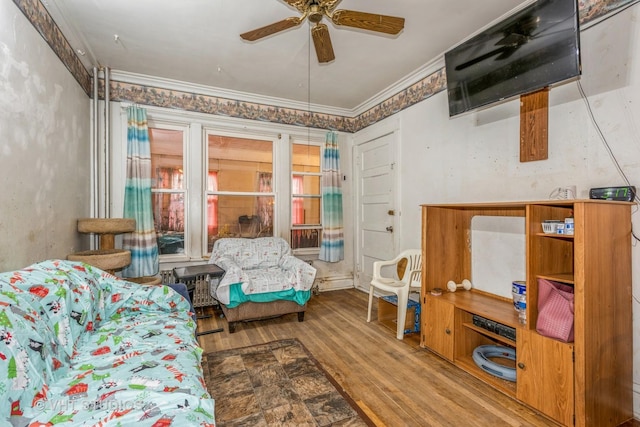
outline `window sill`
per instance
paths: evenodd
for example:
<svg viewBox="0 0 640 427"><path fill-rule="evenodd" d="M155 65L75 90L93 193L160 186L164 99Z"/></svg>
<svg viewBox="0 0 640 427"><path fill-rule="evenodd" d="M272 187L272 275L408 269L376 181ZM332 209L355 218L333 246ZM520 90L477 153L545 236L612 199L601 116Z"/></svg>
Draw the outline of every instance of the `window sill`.
<svg viewBox="0 0 640 427"><path fill-rule="evenodd" d="M167 255L161 255L159 258L159 264L161 265L170 264L183 263L192 261L190 257L189 257L185 254L169 254Z"/></svg>
<svg viewBox="0 0 640 427"><path fill-rule="evenodd" d="M304 256L315 255L317 259L318 254L319 256L320 249L318 248L305 248L301 249L296 249L292 250L292 253L297 256L304 255Z"/></svg>

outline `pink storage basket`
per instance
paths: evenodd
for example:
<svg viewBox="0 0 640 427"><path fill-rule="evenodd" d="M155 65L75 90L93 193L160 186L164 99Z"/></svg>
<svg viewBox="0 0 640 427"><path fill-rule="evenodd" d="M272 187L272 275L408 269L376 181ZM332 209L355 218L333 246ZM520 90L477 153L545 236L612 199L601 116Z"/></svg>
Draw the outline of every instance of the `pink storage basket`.
<svg viewBox="0 0 640 427"><path fill-rule="evenodd" d="M574 338L574 291L573 287L562 283L544 279L538 279L538 316L536 326L536 330L542 335L556 339L565 342L573 342Z"/></svg>

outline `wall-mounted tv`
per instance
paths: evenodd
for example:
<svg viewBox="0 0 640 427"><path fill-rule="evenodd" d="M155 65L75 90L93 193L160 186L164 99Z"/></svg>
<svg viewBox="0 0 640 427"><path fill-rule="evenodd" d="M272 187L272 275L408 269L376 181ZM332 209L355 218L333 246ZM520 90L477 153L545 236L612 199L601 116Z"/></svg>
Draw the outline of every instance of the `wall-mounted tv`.
<svg viewBox="0 0 640 427"><path fill-rule="evenodd" d="M581 73L579 15L577 0L538 0L445 53L445 64L450 117L486 106L519 95L535 91L554 84L578 77Z"/></svg>

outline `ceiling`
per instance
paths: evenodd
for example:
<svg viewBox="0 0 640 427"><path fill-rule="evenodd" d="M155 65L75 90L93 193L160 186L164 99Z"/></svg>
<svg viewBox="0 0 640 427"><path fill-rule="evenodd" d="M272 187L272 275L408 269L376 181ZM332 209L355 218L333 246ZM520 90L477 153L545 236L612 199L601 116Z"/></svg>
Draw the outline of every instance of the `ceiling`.
<svg viewBox="0 0 640 427"><path fill-rule="evenodd" d="M231 91L268 97L354 111L387 91L419 74L445 51L498 18L531 0L342 0L336 8L405 17L405 29L397 37L335 25L325 18L323 22L328 25L336 59L328 64L319 64L310 38L308 20L299 26L254 42L243 41L238 34L300 14L294 8L279 0L41 0L76 51L87 68L106 66L114 70L203 85L227 94Z"/></svg>

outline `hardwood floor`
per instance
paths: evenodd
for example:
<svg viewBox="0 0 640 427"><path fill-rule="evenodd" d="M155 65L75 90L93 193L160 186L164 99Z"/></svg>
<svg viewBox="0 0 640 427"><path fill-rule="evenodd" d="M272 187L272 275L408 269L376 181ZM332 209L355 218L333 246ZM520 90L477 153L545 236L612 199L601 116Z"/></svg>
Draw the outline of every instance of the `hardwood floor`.
<svg viewBox="0 0 640 427"><path fill-rule="evenodd" d="M378 426L489 426L553 426L558 425L499 392L430 352L420 347L418 334L407 335L403 341L395 339L395 332L375 321L366 323L367 294L354 289L322 293L311 298L303 322L298 322L295 314L267 320L238 324L235 334L229 334L226 322L217 311L207 308L204 313L214 314L211 318L199 320L199 331L223 326L225 332L200 336L200 342L205 352L241 347L286 338L298 338ZM638 423L628 423L630 427Z"/></svg>

